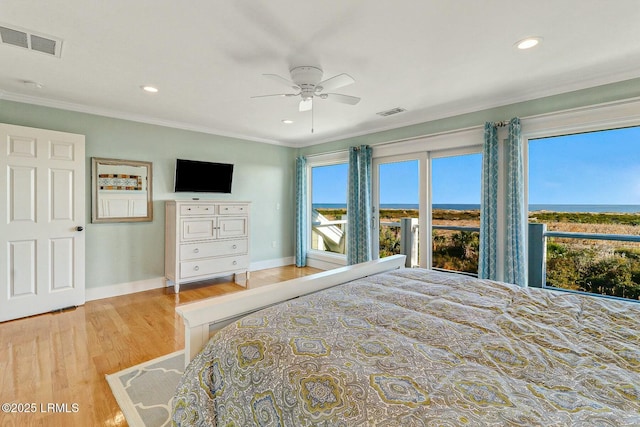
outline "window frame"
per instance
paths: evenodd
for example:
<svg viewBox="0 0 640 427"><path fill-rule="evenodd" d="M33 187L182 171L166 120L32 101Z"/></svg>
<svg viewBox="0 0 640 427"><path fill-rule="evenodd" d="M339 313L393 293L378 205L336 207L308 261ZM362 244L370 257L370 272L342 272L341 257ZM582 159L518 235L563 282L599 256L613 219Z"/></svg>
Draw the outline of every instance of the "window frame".
<svg viewBox="0 0 640 427"><path fill-rule="evenodd" d="M529 195L529 141L553 137L559 137L594 132L608 131L623 128L640 126L640 98L601 104L532 117L522 120L522 138L524 161L525 200L528 217ZM568 293L574 293L612 299L637 302L629 299L612 296L548 286L543 282L543 289ZM529 259L529 235L527 226L527 232L525 237L526 247L526 259ZM543 260L544 272L546 276L546 253Z"/></svg>
<svg viewBox="0 0 640 427"><path fill-rule="evenodd" d="M428 212L427 233L428 242L431 241L433 234L433 222L432 213L433 209L432 194L433 177L431 173L432 171L432 162L434 159L445 158L468 155L478 154L483 155L483 149L482 145L470 145L465 147L460 147L449 149L444 149L428 153L428 159L429 163L428 167L429 171L428 179L429 189L429 198L427 208ZM428 261L427 268L433 269L433 244L427 244L428 256ZM453 270L438 270L440 271L444 271L463 274L470 274ZM480 199L482 199L481 188L480 190ZM481 167L480 174L480 178L481 180L482 169Z"/></svg>
<svg viewBox="0 0 640 427"><path fill-rule="evenodd" d="M628 127L640 126L640 98L629 99L594 105L539 115L521 119L523 152L525 197L525 202L528 208L529 202L529 154L528 149L530 140L558 136ZM525 242L528 248L528 230Z"/></svg>
<svg viewBox="0 0 640 427"><path fill-rule="evenodd" d="M640 97L534 115L521 117L524 160L525 200L528 206L529 199L528 164L528 140L547 137L633 126L640 126ZM379 158L406 155L426 155L428 160L420 168L430 174L430 159L452 153L469 154L482 151L484 128L481 124L470 127L438 133L382 142L377 144L372 144L374 161ZM319 154L307 155L307 175L311 177L311 167L348 162L348 149ZM309 265L321 268L334 268L340 265L346 265L346 256L331 256L309 249ZM425 193L428 200L428 226L431 233L431 190L430 184L420 193ZM498 236L498 246L499 262L503 257L499 255L504 252L504 239ZM504 170L499 175L499 186L504 185ZM427 238L422 236L420 244L429 248ZM504 227L504 219L499 217L498 231ZM502 212L503 199L499 198L498 212ZM308 246L310 247L311 225L308 231ZM308 194L311 194L311 183L309 178L308 183ZM311 212L311 197L309 197L309 212ZM528 245L528 231L525 240ZM431 256L427 264L431 265ZM493 119L504 119L503 116ZM498 269L503 270L499 264ZM518 115L517 111L512 115Z"/></svg>
<svg viewBox="0 0 640 427"><path fill-rule="evenodd" d="M397 163L414 160L418 161L419 193L418 201L419 205L419 225L424 217L427 222L427 216L431 214L427 212L426 203L429 191L429 186L425 184L428 172L428 168L427 153L423 151L399 154L397 155L372 157L372 196L373 218L371 246L373 259L379 259L379 240L380 220L379 216L380 204L380 186L379 165L389 163ZM421 251L419 255L419 264L421 268L427 265L427 258L424 257L425 251ZM424 233L419 233L419 246L424 248L428 243L424 237Z"/></svg>
<svg viewBox="0 0 640 427"><path fill-rule="evenodd" d="M432 188L431 163L432 159L437 158L471 154L482 154L482 145L484 129L480 127L473 127L400 141L381 144L373 147L373 153L374 175L372 179L374 184L373 193L374 201L378 202L379 192L377 188L378 184L378 164L383 163L390 163L396 161L419 160L419 176L421 181L419 201L420 226L424 223L426 232L419 234L419 245L422 249L419 255L419 267L432 269L432 248L431 244L432 226ZM372 252L375 260L378 256L378 239L374 238L372 242ZM375 221L376 230L380 229L377 221Z"/></svg>
<svg viewBox="0 0 640 427"><path fill-rule="evenodd" d="M348 151L334 152L311 156L307 157L306 173L308 178L307 183L307 192L308 196L307 205L308 218L307 237L307 264L312 267L324 269L330 269L347 265L346 254L339 254L331 252L323 251L311 248L312 242L312 223L311 219L312 207L312 200L313 196L312 191L313 186L312 179L312 168L316 167L347 164L349 160Z"/></svg>

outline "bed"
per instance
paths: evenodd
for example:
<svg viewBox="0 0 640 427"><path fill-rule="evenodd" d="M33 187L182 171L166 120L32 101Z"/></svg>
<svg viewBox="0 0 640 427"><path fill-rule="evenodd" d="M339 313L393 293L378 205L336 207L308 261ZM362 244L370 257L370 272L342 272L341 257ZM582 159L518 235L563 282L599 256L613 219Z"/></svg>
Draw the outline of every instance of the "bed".
<svg viewBox="0 0 640 427"><path fill-rule="evenodd" d="M525 288L461 275L420 269L388 268L377 274L353 273L361 277L273 305L263 300L267 307L236 319L215 334L189 364L173 398L173 418L175 425L296 426L327 425L344 426L450 426L467 425L565 426L569 425L640 426L640 304L541 289ZM227 315L216 314L218 321Z"/></svg>

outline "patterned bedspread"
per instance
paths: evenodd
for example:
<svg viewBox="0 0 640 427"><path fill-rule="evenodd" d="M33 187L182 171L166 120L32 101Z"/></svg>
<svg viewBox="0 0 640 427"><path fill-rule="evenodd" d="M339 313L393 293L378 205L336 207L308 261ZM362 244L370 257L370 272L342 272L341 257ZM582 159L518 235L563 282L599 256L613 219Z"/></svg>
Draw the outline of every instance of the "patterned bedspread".
<svg viewBox="0 0 640 427"><path fill-rule="evenodd" d="M640 426L640 304L538 289L526 289L495 282L419 269L404 269L352 282L257 312L219 331L188 367L178 387L174 401L173 423L183 426L308 426L315 425L348 426L474 426L482 425L553 426Z"/></svg>

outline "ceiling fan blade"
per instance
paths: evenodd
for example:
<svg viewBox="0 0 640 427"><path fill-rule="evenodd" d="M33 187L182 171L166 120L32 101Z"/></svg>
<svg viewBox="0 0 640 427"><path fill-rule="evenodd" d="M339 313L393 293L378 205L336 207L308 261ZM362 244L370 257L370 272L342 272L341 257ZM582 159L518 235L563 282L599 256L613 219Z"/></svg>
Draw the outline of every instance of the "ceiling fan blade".
<svg viewBox="0 0 640 427"><path fill-rule="evenodd" d="M288 97L297 96L300 94L292 94L286 93L288 94L269 94L265 95L251 96L251 98L273 97Z"/></svg>
<svg viewBox="0 0 640 427"><path fill-rule="evenodd" d="M354 83L355 81L352 77L347 74L343 73L330 78L321 82L316 85L316 92L324 91L328 91L343 87Z"/></svg>
<svg viewBox="0 0 640 427"><path fill-rule="evenodd" d="M329 93L331 94L322 94L319 96L323 99L327 99L341 103L352 105L356 105L362 98L341 94Z"/></svg>
<svg viewBox="0 0 640 427"><path fill-rule="evenodd" d="M303 99L299 104L299 111L302 112L312 110L313 104L312 98L307 98L309 99Z"/></svg>
<svg viewBox="0 0 640 427"><path fill-rule="evenodd" d="M275 74L264 74L262 75L266 77L281 84L283 84L295 90L300 90L300 87L293 82L285 78Z"/></svg>

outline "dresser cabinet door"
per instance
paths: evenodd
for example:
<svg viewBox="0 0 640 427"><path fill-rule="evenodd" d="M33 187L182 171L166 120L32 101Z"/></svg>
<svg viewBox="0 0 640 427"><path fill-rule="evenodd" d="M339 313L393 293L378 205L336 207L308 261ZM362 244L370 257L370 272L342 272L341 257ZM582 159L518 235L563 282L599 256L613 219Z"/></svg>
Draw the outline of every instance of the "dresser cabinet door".
<svg viewBox="0 0 640 427"><path fill-rule="evenodd" d="M218 220L218 238L244 237L248 235L248 222L247 217L219 217Z"/></svg>
<svg viewBox="0 0 640 427"><path fill-rule="evenodd" d="M181 239L182 241L195 240L212 239L216 237L216 218L193 218L182 220L182 232Z"/></svg>

